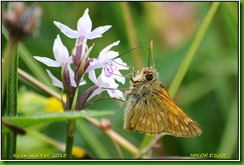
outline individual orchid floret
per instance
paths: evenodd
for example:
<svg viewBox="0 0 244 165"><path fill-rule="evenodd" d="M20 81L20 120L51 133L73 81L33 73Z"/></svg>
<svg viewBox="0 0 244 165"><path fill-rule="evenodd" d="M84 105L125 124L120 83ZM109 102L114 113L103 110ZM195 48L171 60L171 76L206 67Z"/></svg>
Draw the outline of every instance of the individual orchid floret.
<svg viewBox="0 0 244 165"><path fill-rule="evenodd" d="M92 31L92 22L88 13L90 9L86 9L83 15L78 21L77 26L77 30L73 30L71 29L67 26L59 22L55 21L54 22L55 25L68 37L77 39L76 41L76 45L78 45L82 43L82 47L81 51L77 51L78 50L80 50L77 47L75 54L76 58L80 58L75 60L81 61L81 60L85 53L86 45L87 40L90 39L89 40L102 37L102 34L111 28L111 25L101 26L97 28Z"/></svg>
<svg viewBox="0 0 244 165"><path fill-rule="evenodd" d="M89 100L95 96L95 95L99 95L102 92L106 90L110 97L120 99L124 99L123 94L120 90L116 89L118 88L118 84L116 84L116 83L112 81L108 82L104 82L101 78L101 74L98 78L96 78L95 71L93 70L89 72L90 74L89 73L89 78L96 86L97 84L97 87L90 96L87 100Z"/></svg>
<svg viewBox="0 0 244 165"><path fill-rule="evenodd" d="M123 77L119 70L124 70L128 69L127 64L123 62L124 61L120 58L115 58L120 55L118 54L120 53L110 50L113 46L117 46L119 43L119 41L118 41L109 45L102 50L99 54L98 58L96 59L92 59L92 60L86 71L87 73L88 71L90 75L90 71L91 71L98 68L103 68L102 70L101 77L100 77L103 82L114 82L115 79L123 84L125 83L125 77Z"/></svg>
<svg viewBox="0 0 244 165"><path fill-rule="evenodd" d="M69 57L69 53L67 49L63 44L58 34L57 37L54 42L53 48L53 52L54 54L55 60L50 59L45 57L34 56L35 59L50 67L59 67L65 64L66 63L70 63L68 64L72 63L72 59L73 58Z"/></svg>
<svg viewBox="0 0 244 165"><path fill-rule="evenodd" d="M65 77L69 77L69 81L72 87L76 87L77 86L75 81L74 78L74 73L70 66L70 65L72 62L72 58L70 57L67 49L63 44L58 34L57 37L54 42L53 49L55 60L50 59L45 57L34 56L35 59L41 62L50 67L62 67L66 66L66 71L68 71L64 74L68 75ZM61 86L59 80L52 75L51 74L49 70L48 74L52 80L53 84L53 85L58 87L63 88L62 84Z"/></svg>

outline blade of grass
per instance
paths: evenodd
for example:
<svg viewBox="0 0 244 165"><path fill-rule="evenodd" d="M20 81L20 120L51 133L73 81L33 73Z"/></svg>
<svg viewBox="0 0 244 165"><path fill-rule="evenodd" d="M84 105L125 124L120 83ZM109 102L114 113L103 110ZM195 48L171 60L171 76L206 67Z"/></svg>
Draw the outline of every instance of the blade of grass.
<svg viewBox="0 0 244 165"><path fill-rule="evenodd" d="M226 29L224 30L228 31L227 35L229 38L229 44L233 45L233 47L237 47L235 46L238 45L238 29L237 31L238 23L238 9L235 9L234 3L229 3L225 2L223 6L222 11L223 16L225 24L226 24ZM237 5L237 2L236 3Z"/></svg>
<svg viewBox="0 0 244 165"><path fill-rule="evenodd" d="M213 2L209 10L200 27L195 37L191 46L179 68L169 88L169 94L173 97L178 89L186 73L189 68L191 62L205 34L207 29L208 29L209 25L213 18L217 10L220 3L221 2ZM140 146L140 149L142 149L148 146L152 142L154 138L157 138L157 136L153 136L145 135Z"/></svg>
<svg viewBox="0 0 244 165"><path fill-rule="evenodd" d="M169 88L169 94L173 97L178 89L188 69L192 60L195 55L198 48L211 22L217 10L220 3L221 2L213 2L209 10L200 27L194 39L192 44L187 53L186 56L181 64Z"/></svg>
<svg viewBox="0 0 244 165"><path fill-rule="evenodd" d="M123 12L125 23L126 30L128 38L128 41L131 48L135 48L138 47L136 32L135 27L133 23L133 21L129 7L128 2L121 2L120 4ZM133 51L133 59L135 64L135 68L138 68L136 69L143 67L143 61L141 57L141 54L137 51Z"/></svg>

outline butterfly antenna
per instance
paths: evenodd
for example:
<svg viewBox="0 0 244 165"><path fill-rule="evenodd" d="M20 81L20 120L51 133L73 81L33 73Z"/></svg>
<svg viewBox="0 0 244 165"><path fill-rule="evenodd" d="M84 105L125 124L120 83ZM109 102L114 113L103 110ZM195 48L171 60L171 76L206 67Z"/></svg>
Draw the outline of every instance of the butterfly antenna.
<svg viewBox="0 0 244 165"><path fill-rule="evenodd" d="M140 47L136 47L122 53L118 56L114 58L122 57L121 56L132 51L134 51L134 50L143 48L148 50L150 55L150 48L149 48L145 46L138 46Z"/></svg>
<svg viewBox="0 0 244 165"><path fill-rule="evenodd" d="M154 66L155 68L155 64L153 52L153 43L154 45L153 40L151 40L150 43L150 54L152 57L153 68ZM150 64L149 62L148 64ZM150 62L150 59L149 60Z"/></svg>

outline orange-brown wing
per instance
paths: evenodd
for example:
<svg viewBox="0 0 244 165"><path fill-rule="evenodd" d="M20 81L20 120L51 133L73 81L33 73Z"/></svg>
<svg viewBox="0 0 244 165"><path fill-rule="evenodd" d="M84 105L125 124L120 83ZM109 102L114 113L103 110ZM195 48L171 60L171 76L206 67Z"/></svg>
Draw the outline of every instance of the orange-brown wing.
<svg viewBox="0 0 244 165"><path fill-rule="evenodd" d="M175 136L186 137L191 137L198 136L202 134L202 130L201 128L196 121L195 121L189 116L179 107L177 105L169 95L162 85L160 89L162 94L164 95L154 95L156 96L160 99L163 100L165 106L167 107L168 111L168 120L167 118L168 126L166 132Z"/></svg>
<svg viewBox="0 0 244 165"><path fill-rule="evenodd" d="M200 135L202 131L201 130L200 126L176 105L162 85L161 84L160 90L155 92L151 95L145 96L146 98L135 103L134 99L130 101L127 106L124 117L124 127L127 131L133 129L139 132L150 134L154 134L163 133L170 134L175 136L179 136L190 137Z"/></svg>
<svg viewBox="0 0 244 165"><path fill-rule="evenodd" d="M128 103L125 113L124 118L124 129L129 130L133 129L139 132L150 134L157 134L163 130L166 130L167 126L167 113L162 112L158 107L155 101L152 101L152 98L148 98L147 101L143 100L140 101L135 104L133 102L132 104Z"/></svg>

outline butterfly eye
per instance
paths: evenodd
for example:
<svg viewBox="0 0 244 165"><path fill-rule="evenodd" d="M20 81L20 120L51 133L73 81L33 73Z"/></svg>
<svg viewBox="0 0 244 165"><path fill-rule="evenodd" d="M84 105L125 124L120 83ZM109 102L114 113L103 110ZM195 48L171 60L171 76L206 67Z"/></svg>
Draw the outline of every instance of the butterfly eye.
<svg viewBox="0 0 244 165"><path fill-rule="evenodd" d="M146 77L147 80L150 81L153 79L153 75L151 74L147 74Z"/></svg>

